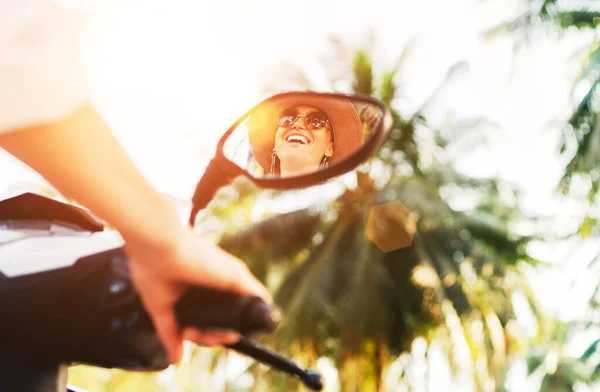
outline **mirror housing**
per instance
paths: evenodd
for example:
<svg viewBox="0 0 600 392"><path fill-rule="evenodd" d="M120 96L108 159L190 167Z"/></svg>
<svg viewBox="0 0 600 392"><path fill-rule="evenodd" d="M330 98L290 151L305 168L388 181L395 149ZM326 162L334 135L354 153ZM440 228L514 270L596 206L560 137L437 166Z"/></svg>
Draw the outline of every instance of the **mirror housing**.
<svg viewBox="0 0 600 392"><path fill-rule="evenodd" d="M216 153L197 185L192 201L193 206L189 221L192 226L198 212L208 204L218 189L232 181L235 177L244 176L260 187L285 190L303 188L318 184L351 171L376 153L388 136L393 122L392 116L383 103L372 97L363 95L309 92L302 91L277 94L264 100L239 118L221 138L217 146ZM331 163L323 165L296 175L257 175L234 161L228 143L235 138L237 146L245 143L243 153L255 162L262 161L261 169L267 173L265 158L256 158L258 152L253 135L252 121L261 116L269 118L268 127L258 128L259 140L269 140L267 153L273 152L273 160L284 154L283 149L276 152L275 143L279 143L278 147L287 148L286 153L297 161L303 158L301 152L317 146L317 138L331 142L333 155L330 150L324 154L332 155ZM327 124L309 117L311 113L320 111L325 114ZM300 134L286 141L284 136L290 134L293 127ZM295 109L298 116L290 115L281 109ZM340 146L349 146L343 155L339 154ZM352 136L354 141L350 143L343 140ZM361 133L359 143L353 135ZM319 160L325 150L316 154ZM329 131L330 139L327 139L325 131ZM263 112L268 112L270 116L263 116ZM316 136L317 132L321 132L323 136ZM270 163L271 173L274 165Z"/></svg>

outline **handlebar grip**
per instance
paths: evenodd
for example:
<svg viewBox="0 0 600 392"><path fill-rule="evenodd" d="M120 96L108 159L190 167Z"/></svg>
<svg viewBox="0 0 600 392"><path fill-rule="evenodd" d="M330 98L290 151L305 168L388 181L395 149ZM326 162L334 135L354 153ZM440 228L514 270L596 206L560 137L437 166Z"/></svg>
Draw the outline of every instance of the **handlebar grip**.
<svg viewBox="0 0 600 392"><path fill-rule="evenodd" d="M204 331L227 330L233 330L245 336L265 334L271 332L277 328L281 319L279 309L265 302L260 297L242 296L237 294L224 292L208 288L196 287L188 291L176 305L175 310L180 325L194 327Z"/></svg>

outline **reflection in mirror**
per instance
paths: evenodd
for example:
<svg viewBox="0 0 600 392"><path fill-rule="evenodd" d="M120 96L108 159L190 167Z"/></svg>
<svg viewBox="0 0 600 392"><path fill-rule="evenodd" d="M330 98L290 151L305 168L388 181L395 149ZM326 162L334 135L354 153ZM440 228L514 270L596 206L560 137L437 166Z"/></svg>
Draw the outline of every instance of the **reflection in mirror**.
<svg viewBox="0 0 600 392"><path fill-rule="evenodd" d="M288 177L309 174L335 165L361 148L366 140L381 128L383 113L380 107L372 103L340 97L314 94L282 96L259 105L236 127L225 142L223 153L226 157L254 177Z"/></svg>

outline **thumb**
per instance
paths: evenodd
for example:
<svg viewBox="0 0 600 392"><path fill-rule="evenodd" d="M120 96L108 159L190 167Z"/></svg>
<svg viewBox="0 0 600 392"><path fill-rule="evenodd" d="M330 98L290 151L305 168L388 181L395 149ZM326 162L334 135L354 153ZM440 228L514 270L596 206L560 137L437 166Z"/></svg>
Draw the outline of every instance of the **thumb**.
<svg viewBox="0 0 600 392"><path fill-rule="evenodd" d="M204 265L202 270L197 269L197 274L191 274L186 277L189 279L195 279L197 284L210 286L216 289L233 292L244 295L255 295L260 297L267 302L272 302L272 297L265 286L253 275L246 264L220 248L214 246L207 249L213 253L207 257L211 260L219 260L217 262Z"/></svg>

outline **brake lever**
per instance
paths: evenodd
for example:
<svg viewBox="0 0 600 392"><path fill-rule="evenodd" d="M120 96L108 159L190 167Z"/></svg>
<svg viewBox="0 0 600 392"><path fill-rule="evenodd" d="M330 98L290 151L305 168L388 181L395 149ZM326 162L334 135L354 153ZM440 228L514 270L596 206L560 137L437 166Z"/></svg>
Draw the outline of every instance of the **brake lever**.
<svg viewBox="0 0 600 392"><path fill-rule="evenodd" d="M296 377L300 379L307 388L316 391L321 391L323 388L322 376L314 370L301 368L290 360L275 352L268 349L257 342L243 335L238 342L234 344L226 346L227 347L252 358L275 369Z"/></svg>
<svg viewBox="0 0 600 392"><path fill-rule="evenodd" d="M275 352L268 349L246 335L261 335L272 332L278 327L281 317L278 309L257 297L243 297L206 288L194 288L187 292L176 306L177 317L182 325L200 327L209 325L213 328L231 329L238 332L242 335L237 343L225 347L236 351L280 371L298 378L309 388L316 391L322 390L323 386L321 375L317 371L303 369L290 360Z"/></svg>

